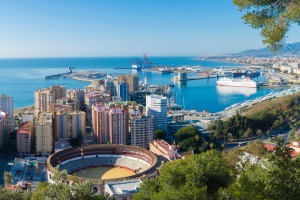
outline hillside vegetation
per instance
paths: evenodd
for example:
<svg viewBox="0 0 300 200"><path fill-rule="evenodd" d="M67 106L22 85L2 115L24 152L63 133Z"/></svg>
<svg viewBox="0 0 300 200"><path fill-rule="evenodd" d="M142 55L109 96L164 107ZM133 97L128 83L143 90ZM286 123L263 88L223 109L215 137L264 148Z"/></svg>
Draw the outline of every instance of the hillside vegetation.
<svg viewBox="0 0 300 200"><path fill-rule="evenodd" d="M293 128L300 126L299 120L300 118L300 92L293 95L289 95L271 100L258 103L254 105L248 110L241 114L237 112L236 114L229 118L225 121L219 120L214 121L209 125L208 129L213 131L215 137L220 138L230 138L234 139L247 138L255 136L261 136L276 130L282 129L289 126Z"/></svg>

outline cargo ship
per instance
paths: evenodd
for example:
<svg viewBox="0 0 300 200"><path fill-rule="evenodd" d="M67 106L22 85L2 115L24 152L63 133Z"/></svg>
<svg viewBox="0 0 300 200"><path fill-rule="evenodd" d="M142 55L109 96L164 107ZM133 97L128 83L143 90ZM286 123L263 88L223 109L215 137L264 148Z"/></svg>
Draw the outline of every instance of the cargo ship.
<svg viewBox="0 0 300 200"><path fill-rule="evenodd" d="M217 85L222 86L226 86L239 87L243 87L254 88L258 87L258 86L257 82L252 80L248 78L244 79L237 79L224 77L217 80Z"/></svg>

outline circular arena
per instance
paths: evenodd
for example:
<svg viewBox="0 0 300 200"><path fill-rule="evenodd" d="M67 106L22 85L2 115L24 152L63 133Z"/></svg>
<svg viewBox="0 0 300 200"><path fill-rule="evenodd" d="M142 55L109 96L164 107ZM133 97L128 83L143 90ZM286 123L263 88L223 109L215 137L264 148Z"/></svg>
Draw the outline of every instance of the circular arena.
<svg viewBox="0 0 300 200"><path fill-rule="evenodd" d="M124 145L108 144L96 144L94 145L90 145L79 147L74 147L62 150L49 156L47 160L48 181L53 183L52 177L56 167L60 170L66 170L68 174L68 181L71 182L75 178L80 181L84 181L88 180L92 182L94 186L94 190L97 190L100 194L104 187L105 182L114 182L133 179L143 179L157 176L157 170L161 164L157 157L154 153L138 147Z"/></svg>

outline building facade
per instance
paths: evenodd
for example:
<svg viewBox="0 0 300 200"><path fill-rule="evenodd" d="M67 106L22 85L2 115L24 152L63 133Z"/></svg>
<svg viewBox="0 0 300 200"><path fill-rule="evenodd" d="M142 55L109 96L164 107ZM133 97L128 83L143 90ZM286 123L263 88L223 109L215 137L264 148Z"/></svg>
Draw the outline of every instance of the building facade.
<svg viewBox="0 0 300 200"><path fill-rule="evenodd" d="M92 110L92 118L93 130L96 141L100 144L104 144L108 143L115 144L126 144L126 140L128 131L128 116L127 111L119 107L111 108L103 104L100 103L98 104L93 105Z"/></svg>
<svg viewBox="0 0 300 200"><path fill-rule="evenodd" d="M129 92L129 93L133 93L139 90L139 76L136 74L130 74L126 75L121 75L117 76L117 83L126 82L128 84Z"/></svg>
<svg viewBox="0 0 300 200"><path fill-rule="evenodd" d="M8 95L3 94L1 95L0 96L0 109L1 111L6 113L7 115L7 131L10 132L14 131L14 114L13 99L12 97Z"/></svg>
<svg viewBox="0 0 300 200"><path fill-rule="evenodd" d="M69 89L71 90L67 90L66 95L67 98L76 99L79 101L79 106L80 110L83 110L84 106L84 102L85 92L83 89Z"/></svg>
<svg viewBox="0 0 300 200"><path fill-rule="evenodd" d="M133 146L137 146L142 148L149 149L149 143L153 141L154 133L154 117L152 116L135 115L130 117L130 129L131 145Z"/></svg>
<svg viewBox="0 0 300 200"><path fill-rule="evenodd" d="M150 143L150 151L156 154L156 155L164 157L166 160L167 161L171 161L179 159L183 159L185 157L178 153L178 147L175 145L171 145L165 141L163 140L156 140Z"/></svg>
<svg viewBox="0 0 300 200"><path fill-rule="evenodd" d="M5 143L6 145L8 138L8 129L7 131L8 125L8 116L4 111L3 113L0 109L0 148L3 148L4 146Z"/></svg>
<svg viewBox="0 0 300 200"><path fill-rule="evenodd" d="M146 116L153 116L154 118L154 130L161 129L166 131L167 133L167 98L160 95L147 95L146 98Z"/></svg>
<svg viewBox="0 0 300 200"><path fill-rule="evenodd" d="M36 90L34 93L34 100L35 112L35 116L37 116L39 112L49 112L51 103L52 104L56 104L56 100L66 97L66 87L64 86L53 86L51 87L39 90Z"/></svg>
<svg viewBox="0 0 300 200"><path fill-rule="evenodd" d="M36 151L38 155L43 156L47 156L51 154L53 150L53 130L52 119L52 115L53 114L49 113L41 112L43 113L39 113L36 122L35 134L36 136Z"/></svg>
<svg viewBox="0 0 300 200"><path fill-rule="evenodd" d="M80 103L78 99L74 98L73 99L69 98L63 98L56 100L56 104L59 105L69 105L72 109L72 111L75 111L80 110Z"/></svg>
<svg viewBox="0 0 300 200"><path fill-rule="evenodd" d="M123 102L124 101L129 101L129 87L128 83L124 82L121 82L117 83L116 92L117 90L117 96L121 98Z"/></svg>
<svg viewBox="0 0 300 200"><path fill-rule="evenodd" d="M86 116L85 112L81 111L65 112L61 111L59 112L55 112L53 116L53 124L54 140L57 141L58 139L65 138L75 138L80 134L84 137L86 133Z"/></svg>
<svg viewBox="0 0 300 200"><path fill-rule="evenodd" d="M19 155L24 156L30 155L32 146L34 133L33 132L33 123L30 121L26 121L28 122L24 122L21 124L17 133L17 150L19 154Z"/></svg>

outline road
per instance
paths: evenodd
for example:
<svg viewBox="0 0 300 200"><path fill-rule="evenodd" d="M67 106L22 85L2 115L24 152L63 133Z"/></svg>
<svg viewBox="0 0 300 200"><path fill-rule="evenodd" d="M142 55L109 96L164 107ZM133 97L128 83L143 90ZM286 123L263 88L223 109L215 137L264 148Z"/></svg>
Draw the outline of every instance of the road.
<svg viewBox="0 0 300 200"><path fill-rule="evenodd" d="M280 137L284 139L288 144L289 140L289 136L288 138L289 132L291 130L285 130L285 131L280 133L274 134L270 134L269 137L266 137L260 138L259 139L260 140L264 143L268 142L272 137ZM245 140L237 142L228 142L226 145L226 150L227 150L240 147L239 144L242 143L247 142L247 143L252 141L257 140L258 138L255 138L251 140Z"/></svg>

